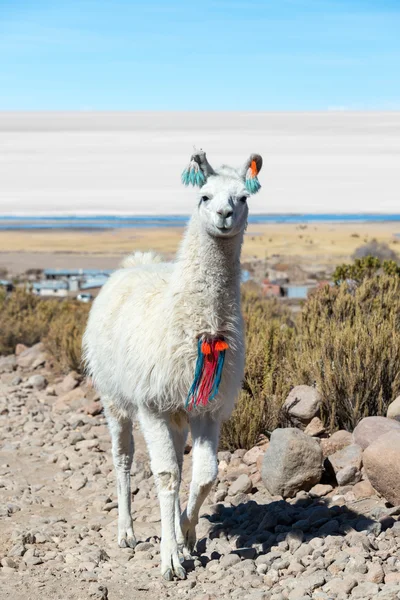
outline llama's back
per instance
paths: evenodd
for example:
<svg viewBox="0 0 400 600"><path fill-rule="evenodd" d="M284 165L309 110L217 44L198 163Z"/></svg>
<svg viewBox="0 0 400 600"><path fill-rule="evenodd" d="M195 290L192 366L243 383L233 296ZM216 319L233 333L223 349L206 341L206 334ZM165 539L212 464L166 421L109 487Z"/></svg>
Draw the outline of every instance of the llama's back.
<svg viewBox="0 0 400 600"><path fill-rule="evenodd" d="M151 253L142 253L138 252L126 258L123 262L120 269L114 272L99 293L92 306L83 340L83 354L87 372L93 379L96 386L103 398L111 398L119 403L128 401L132 403L131 390L137 388L137 379L143 379L149 366L148 354L156 350L155 346L159 341L163 325L161 306L164 291L169 281L172 265L168 263L162 263L160 257Z"/></svg>

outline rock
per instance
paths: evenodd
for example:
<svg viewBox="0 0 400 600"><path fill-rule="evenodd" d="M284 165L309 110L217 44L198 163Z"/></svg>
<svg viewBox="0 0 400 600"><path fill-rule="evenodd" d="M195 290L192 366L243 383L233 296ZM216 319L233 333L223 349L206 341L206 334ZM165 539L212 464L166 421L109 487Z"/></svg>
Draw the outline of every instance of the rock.
<svg viewBox="0 0 400 600"><path fill-rule="evenodd" d="M349 594L353 588L357 587L357 580L352 576L346 576L343 578L333 578L323 587L323 591L330 592L336 595L340 594L345 595Z"/></svg>
<svg viewBox="0 0 400 600"><path fill-rule="evenodd" d="M86 485L87 481L87 477L78 473L76 473L70 477L69 481L69 485L72 490L77 491L81 489Z"/></svg>
<svg viewBox="0 0 400 600"><path fill-rule="evenodd" d="M304 431L307 435L309 435L313 437L317 437L325 432L325 428L322 422L319 417L314 417L307 426Z"/></svg>
<svg viewBox="0 0 400 600"><path fill-rule="evenodd" d="M360 481L361 477L361 472L353 465L349 465L339 470L336 474L336 479L339 486L343 486L347 485L354 484Z"/></svg>
<svg viewBox="0 0 400 600"><path fill-rule="evenodd" d="M18 567L18 565L12 558L8 557L3 557L5 558L1 559L1 565L4 567L8 567L14 569Z"/></svg>
<svg viewBox="0 0 400 600"><path fill-rule="evenodd" d="M353 438L356 444L358 444L362 449L366 448L379 437L391 431L400 431L400 422L385 417L377 416L373 416L371 417L366 417L361 420L353 431Z"/></svg>
<svg viewBox="0 0 400 600"><path fill-rule="evenodd" d="M228 554L220 558L219 564L225 569L227 569L241 562L241 557L237 554Z"/></svg>
<svg viewBox="0 0 400 600"><path fill-rule="evenodd" d="M234 496L239 493L243 493L245 494L251 491L252 487L252 482L250 478L247 474L243 473L233 482L229 488L229 495Z"/></svg>
<svg viewBox="0 0 400 600"><path fill-rule="evenodd" d="M367 498L375 495L377 493L376 492L370 482L366 480L357 483L353 486L353 490L352 490L356 498L356 499Z"/></svg>
<svg viewBox="0 0 400 600"><path fill-rule="evenodd" d="M100 414L102 412L103 408L101 402L97 401L92 401L88 402L84 401L83 404L83 412L91 416L95 416ZM185 453L188 453L186 447L185 445Z"/></svg>
<svg viewBox="0 0 400 600"><path fill-rule="evenodd" d="M64 380L55 387L57 395L62 395L66 394L74 389L79 385L81 378L79 374L74 371L72 371L63 379Z"/></svg>
<svg viewBox="0 0 400 600"><path fill-rule="evenodd" d="M74 409L79 409L84 402L84 395L81 389L77 387L66 394L57 398L52 407L54 412L61 412L70 411Z"/></svg>
<svg viewBox="0 0 400 600"><path fill-rule="evenodd" d="M300 385L293 388L286 399L283 405L283 410L291 421L295 423L299 423L307 425L314 417L319 415L322 400L320 394L315 388L305 385Z"/></svg>
<svg viewBox="0 0 400 600"><path fill-rule="evenodd" d="M352 590L351 594L351 598L356 598L362 600L375 599L379 591L379 587L378 584L366 581L360 583Z"/></svg>
<svg viewBox="0 0 400 600"><path fill-rule="evenodd" d="M11 381L11 385L16 386L22 383L22 378L18 375L16 375Z"/></svg>
<svg viewBox="0 0 400 600"><path fill-rule="evenodd" d="M400 431L396 430L391 431L382 435L368 446L364 452L363 456L364 466L369 480L373 487L389 502L394 505L400 505ZM396 424L397 421L390 421Z"/></svg>
<svg viewBox="0 0 400 600"><path fill-rule="evenodd" d="M399 396L390 404L389 405L387 411L387 418L393 419L399 421L400 421L400 396Z"/></svg>
<svg viewBox="0 0 400 600"><path fill-rule="evenodd" d="M378 584L382 583L384 579L384 572L381 565L378 563L372 563L369 567L368 572L365 577L367 581L372 582Z"/></svg>
<svg viewBox="0 0 400 600"><path fill-rule="evenodd" d="M14 354L3 357L0 357L0 373L10 373L15 370L16 366L16 358Z"/></svg>
<svg viewBox="0 0 400 600"><path fill-rule="evenodd" d="M321 442L320 442L324 457L329 456L349 445L352 444L353 438L351 433L345 430L339 430L332 434L329 438L321 439Z"/></svg>
<svg viewBox="0 0 400 600"><path fill-rule="evenodd" d="M246 465L251 466L249 465L257 464L257 461L261 455L263 458L265 451L265 447L256 446L245 452L247 453L243 456L242 460Z"/></svg>
<svg viewBox="0 0 400 600"><path fill-rule="evenodd" d="M277 429L272 433L269 447L265 453L262 470L262 479L268 491L273 495L280 495L285 498L295 496L298 491L303 490L307 491L320 481L322 473L322 453L318 441L308 436L296 428L286 428L284 429Z"/></svg>
<svg viewBox="0 0 400 600"><path fill-rule="evenodd" d="M318 497L322 497L326 495L331 492L333 489L332 485L326 484L316 484L316 485L312 487L309 491L309 495L314 498Z"/></svg>
<svg viewBox="0 0 400 600"><path fill-rule="evenodd" d="M44 347L43 343L38 343L33 346L22 351L17 357L17 366L23 368L29 369L30 368L35 368L34 365L39 366L36 363L44 358L43 363L45 360Z"/></svg>
<svg viewBox="0 0 400 600"><path fill-rule="evenodd" d="M28 384L32 386L36 390L40 391L45 389L47 385L47 381L45 377L42 375L32 375L28 380Z"/></svg>
<svg viewBox="0 0 400 600"><path fill-rule="evenodd" d="M360 471L362 463L362 451L361 447L356 444L351 444L329 456L327 460L331 464L336 476L339 471L348 467L355 467L356 471Z"/></svg>
<svg viewBox="0 0 400 600"><path fill-rule="evenodd" d="M24 351L29 349L27 346L21 343L18 343L15 348L15 356L19 356Z"/></svg>

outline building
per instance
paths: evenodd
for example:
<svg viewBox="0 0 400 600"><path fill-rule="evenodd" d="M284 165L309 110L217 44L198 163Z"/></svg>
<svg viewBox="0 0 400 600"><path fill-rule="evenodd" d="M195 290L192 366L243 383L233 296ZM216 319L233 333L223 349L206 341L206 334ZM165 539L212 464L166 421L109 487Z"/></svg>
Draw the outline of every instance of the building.
<svg viewBox="0 0 400 600"><path fill-rule="evenodd" d="M0 280L0 288L4 289L5 291L10 292L13 290L14 286L12 282L8 280Z"/></svg>
<svg viewBox="0 0 400 600"><path fill-rule="evenodd" d="M263 297L281 297L284 295L283 290L281 286L274 283L272 283L268 280L264 280L261 285L261 289Z"/></svg>
<svg viewBox="0 0 400 600"><path fill-rule="evenodd" d="M53 281L46 281L34 282L32 285L32 290L33 294L41 296L52 297L65 297L68 295L69 287L68 283L65 281Z"/></svg>

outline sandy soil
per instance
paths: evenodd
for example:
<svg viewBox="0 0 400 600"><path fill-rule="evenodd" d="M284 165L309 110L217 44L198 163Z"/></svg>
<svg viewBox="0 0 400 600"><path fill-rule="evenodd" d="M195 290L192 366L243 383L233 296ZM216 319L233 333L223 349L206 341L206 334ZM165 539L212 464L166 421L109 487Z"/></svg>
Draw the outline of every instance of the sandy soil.
<svg viewBox="0 0 400 600"><path fill-rule="evenodd" d="M93 232L54 231L16 232L12 231L0 233L0 268L6 268L11 275L22 273L29 268L115 268L120 263L121 257L135 250L155 250L161 253L168 259L173 257L183 233L183 229L157 228L159 229L133 229ZM242 261L275 257L279 256L282 262L306 266L319 265L331 267L350 259L355 249L374 238L387 243L397 252L400 247L400 240L394 236L400 231L400 224L388 222L363 224L333 223L305 225L284 224L250 225L246 233Z"/></svg>
<svg viewBox="0 0 400 600"><path fill-rule="evenodd" d="M240 166L251 152L259 152L265 158L261 178L263 189L251 202L253 212L396 212L399 206L400 184L398 173L398 158L400 151L400 112L373 113L351 112L302 113L88 113L0 113L0 213L78 212L155 214L190 213L195 203L195 193L184 189L180 182L180 174L187 163L194 144L205 149L212 164L216 166L224 162Z"/></svg>

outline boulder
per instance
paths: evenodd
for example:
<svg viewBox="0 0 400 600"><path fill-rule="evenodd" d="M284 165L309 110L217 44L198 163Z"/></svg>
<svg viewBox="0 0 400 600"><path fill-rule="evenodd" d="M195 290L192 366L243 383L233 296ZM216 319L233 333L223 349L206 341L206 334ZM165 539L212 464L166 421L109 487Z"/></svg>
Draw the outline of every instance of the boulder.
<svg viewBox="0 0 400 600"><path fill-rule="evenodd" d="M361 472L353 465L349 465L339 470L336 474L336 479L339 486L344 486L358 483L361 478Z"/></svg>
<svg viewBox="0 0 400 600"><path fill-rule="evenodd" d="M391 431L400 431L400 422L389 418L378 416L364 417L357 425L353 432L353 441L363 449L367 448L371 443L378 439L378 437Z"/></svg>
<svg viewBox="0 0 400 600"><path fill-rule="evenodd" d="M400 421L400 396L399 396L388 406L387 413L387 418L393 419L399 421Z"/></svg>
<svg viewBox="0 0 400 600"><path fill-rule="evenodd" d="M18 343L15 348L15 355L18 356L24 351L28 349L28 348L25 344L19 343Z"/></svg>
<svg viewBox="0 0 400 600"><path fill-rule="evenodd" d="M321 480L322 468L323 457L319 442L296 428L286 428L284 429L277 429L272 433L269 445L265 453L262 469L262 479L267 489L271 495L280 495L285 498L294 496L301 490L309 490Z"/></svg>
<svg viewBox="0 0 400 600"><path fill-rule="evenodd" d="M283 405L283 411L287 414L290 421L301 424L306 425L315 417L319 415L322 401L320 394L315 388L305 385L300 385L293 388L286 399Z"/></svg>
<svg viewBox="0 0 400 600"><path fill-rule="evenodd" d="M77 410L81 408L85 403L85 399L83 391L78 387L77 387L66 394L57 398L52 407L53 411L58 412L62 412L66 411Z"/></svg>
<svg viewBox="0 0 400 600"><path fill-rule="evenodd" d="M16 358L14 354L3 357L0 357L0 373L10 373L16 369Z"/></svg>
<svg viewBox="0 0 400 600"><path fill-rule="evenodd" d="M330 456L332 454L351 444L352 444L353 438L351 433L345 430L338 430L329 437L330 438L321 439L321 447L324 457Z"/></svg>
<svg viewBox="0 0 400 600"><path fill-rule="evenodd" d="M369 444L363 454L364 467L369 480L371 484L387 501L393 505L400 505L400 430L393 430L379 436L375 441Z"/></svg>
<svg viewBox="0 0 400 600"><path fill-rule="evenodd" d="M44 347L43 343L38 343L33 346L22 351L17 357L17 363L18 367L29 369L30 368L35 368L46 361L46 356L44 352Z"/></svg>

